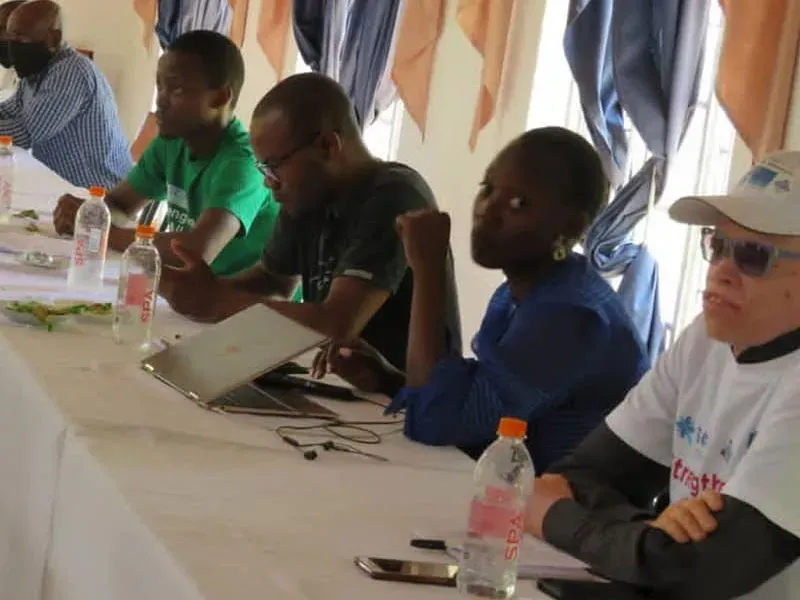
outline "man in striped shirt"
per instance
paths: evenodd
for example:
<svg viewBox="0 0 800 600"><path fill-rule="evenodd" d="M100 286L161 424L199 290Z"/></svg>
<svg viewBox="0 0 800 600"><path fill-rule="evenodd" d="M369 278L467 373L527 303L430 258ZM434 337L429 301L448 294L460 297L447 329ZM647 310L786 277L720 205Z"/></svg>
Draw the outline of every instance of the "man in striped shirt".
<svg viewBox="0 0 800 600"><path fill-rule="evenodd" d="M12 13L7 26L9 59L21 79L16 93L0 105L0 135L11 135L16 146L31 149L35 157L73 185L83 187L98 185L111 189L123 178L133 165L128 145L120 124L113 93L105 77L91 61L63 42L61 8L50 0L33 0L22 5Z"/></svg>

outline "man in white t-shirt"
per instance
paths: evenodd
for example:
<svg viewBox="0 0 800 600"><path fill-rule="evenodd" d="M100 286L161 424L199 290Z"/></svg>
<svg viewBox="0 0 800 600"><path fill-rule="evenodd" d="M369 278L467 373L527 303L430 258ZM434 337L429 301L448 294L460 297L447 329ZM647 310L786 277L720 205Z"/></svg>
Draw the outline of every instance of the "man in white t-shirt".
<svg viewBox="0 0 800 600"><path fill-rule="evenodd" d="M800 151L775 154L754 167L728 196L682 198L671 207L671 217L680 222L708 227L703 230L703 253L710 263L701 318L694 322L601 426L571 455L538 480L527 516L527 530L585 561L610 578L636 584L682 600L742 597L763 600L800 599L800 300ZM652 498L668 488L670 506L658 515L650 511Z"/></svg>

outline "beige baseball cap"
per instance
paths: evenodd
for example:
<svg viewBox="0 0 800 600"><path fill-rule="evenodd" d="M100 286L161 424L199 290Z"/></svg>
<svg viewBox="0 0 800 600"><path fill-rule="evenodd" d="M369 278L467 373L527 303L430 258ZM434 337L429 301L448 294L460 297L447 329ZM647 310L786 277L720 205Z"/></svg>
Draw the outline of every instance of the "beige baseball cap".
<svg viewBox="0 0 800 600"><path fill-rule="evenodd" d="M767 157L752 168L727 195L713 196L693 196L681 198L670 207L669 214L676 221L690 225L713 226L717 225L721 217L725 217L748 229L766 234L800 236L800 151L783 151Z"/></svg>

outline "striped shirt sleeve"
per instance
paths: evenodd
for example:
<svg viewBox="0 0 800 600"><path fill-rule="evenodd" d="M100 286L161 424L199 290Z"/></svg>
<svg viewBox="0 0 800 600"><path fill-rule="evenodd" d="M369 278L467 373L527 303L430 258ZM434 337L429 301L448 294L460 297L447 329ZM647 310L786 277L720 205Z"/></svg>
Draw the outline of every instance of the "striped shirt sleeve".
<svg viewBox="0 0 800 600"><path fill-rule="evenodd" d="M62 132L81 111L93 94L89 79L83 69L65 68L63 63L56 63L47 77L27 102L22 110L18 110L8 118L0 111L0 134L12 136L16 145L26 148L47 141Z"/></svg>
<svg viewBox="0 0 800 600"><path fill-rule="evenodd" d="M20 113L18 99L18 92L16 92L11 97L1 103L0 104L0 120L13 119L17 119Z"/></svg>

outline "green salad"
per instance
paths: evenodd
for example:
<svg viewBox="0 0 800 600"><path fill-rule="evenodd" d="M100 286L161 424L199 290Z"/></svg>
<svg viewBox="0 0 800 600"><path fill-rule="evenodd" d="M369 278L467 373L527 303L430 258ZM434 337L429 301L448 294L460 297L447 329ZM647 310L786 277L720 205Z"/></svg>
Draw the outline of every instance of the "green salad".
<svg viewBox="0 0 800 600"><path fill-rule="evenodd" d="M113 311L113 303L74 303L52 304L35 301L10 301L3 306L6 311L32 315L41 325L47 325L48 330L52 330L52 317L63 317L71 315L86 314L101 316L110 315Z"/></svg>
<svg viewBox="0 0 800 600"><path fill-rule="evenodd" d="M12 218L21 219L25 219L38 220L39 216L37 211L30 209L25 209L12 214Z"/></svg>

